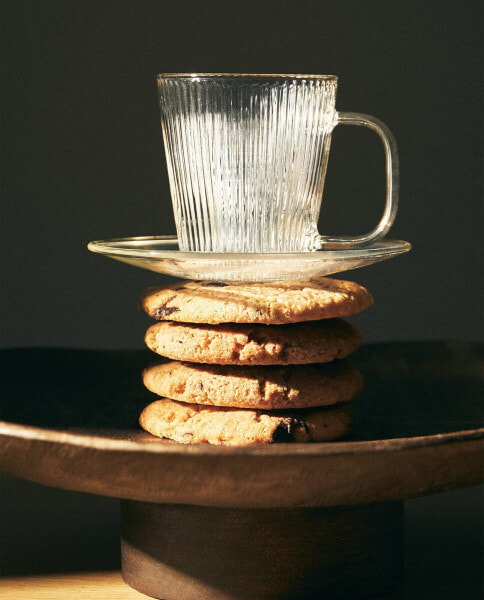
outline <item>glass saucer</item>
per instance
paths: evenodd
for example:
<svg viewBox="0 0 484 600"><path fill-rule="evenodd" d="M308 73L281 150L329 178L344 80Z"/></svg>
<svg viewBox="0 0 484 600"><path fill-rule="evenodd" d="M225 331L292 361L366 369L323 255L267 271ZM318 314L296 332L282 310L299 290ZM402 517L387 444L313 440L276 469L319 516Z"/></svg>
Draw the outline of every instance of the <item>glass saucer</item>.
<svg viewBox="0 0 484 600"><path fill-rule="evenodd" d="M296 279L328 275L369 265L407 252L412 248L409 242L395 240L382 240L361 249L326 250L298 253L248 253L244 254L183 252L179 251L176 236L147 236L143 237L122 238L90 242L87 247L91 251L142 268L183 279L190 279L233 282L254 282Z"/></svg>

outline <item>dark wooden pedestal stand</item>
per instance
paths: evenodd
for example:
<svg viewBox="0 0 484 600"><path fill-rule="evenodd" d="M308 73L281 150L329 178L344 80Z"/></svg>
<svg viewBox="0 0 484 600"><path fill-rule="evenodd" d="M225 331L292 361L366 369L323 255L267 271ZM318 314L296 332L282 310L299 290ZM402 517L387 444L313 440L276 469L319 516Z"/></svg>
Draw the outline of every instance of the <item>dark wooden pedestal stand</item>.
<svg viewBox="0 0 484 600"><path fill-rule="evenodd" d="M140 371L153 359L149 353L47 350L6 350L2 354L2 393L0 433L0 467L11 474L51 486L122 498L122 575L132 587L163 600L261 600L269 598L372 598L399 584L401 573L402 537L402 499L477 484L483 481L482 374L483 348L478 344L435 342L368 345L351 357L365 376L366 388L357 402L352 436L345 441L323 444L275 444L264 447L218 447L206 445L180 445L159 440L141 431L136 424L137 414L153 398L140 384Z"/></svg>
<svg viewBox="0 0 484 600"><path fill-rule="evenodd" d="M274 599L369 598L400 584L402 561L403 501L352 507L318 508L239 509L157 504L122 501L122 555L123 577L129 585L150 596L166 600L221 600Z"/></svg>

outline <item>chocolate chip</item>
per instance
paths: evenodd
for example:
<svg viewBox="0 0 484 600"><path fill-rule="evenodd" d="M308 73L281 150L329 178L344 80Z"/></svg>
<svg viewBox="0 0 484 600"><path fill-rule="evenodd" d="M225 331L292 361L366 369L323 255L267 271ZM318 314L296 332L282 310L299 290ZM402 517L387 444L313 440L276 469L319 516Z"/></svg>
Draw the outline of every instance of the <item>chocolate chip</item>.
<svg viewBox="0 0 484 600"><path fill-rule="evenodd" d="M299 419L298 422L298 426L302 428L305 434L309 435L310 437L310 431L306 422L304 419Z"/></svg>
<svg viewBox="0 0 484 600"><path fill-rule="evenodd" d="M180 310L178 307L174 306L169 307L166 305L177 297L174 295L169 298L159 307L153 311L152 316L156 319L160 320Z"/></svg>
<svg viewBox="0 0 484 600"><path fill-rule="evenodd" d="M287 417L280 423L274 432L272 442L286 442L290 441L294 424L294 419Z"/></svg>
<svg viewBox="0 0 484 600"><path fill-rule="evenodd" d="M220 282L207 282L200 284L204 287L226 287L227 285L227 284Z"/></svg>
<svg viewBox="0 0 484 600"><path fill-rule="evenodd" d="M203 390L204 388L203 382L202 381L198 381L197 387L199 390Z"/></svg>

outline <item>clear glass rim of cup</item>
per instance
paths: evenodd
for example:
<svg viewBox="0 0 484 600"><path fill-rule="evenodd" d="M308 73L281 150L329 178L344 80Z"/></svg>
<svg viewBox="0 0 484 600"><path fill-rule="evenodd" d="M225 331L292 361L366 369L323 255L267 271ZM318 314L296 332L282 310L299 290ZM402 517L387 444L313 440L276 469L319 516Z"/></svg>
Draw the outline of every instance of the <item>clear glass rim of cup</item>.
<svg viewBox="0 0 484 600"><path fill-rule="evenodd" d="M296 79L301 80L301 79L318 80L337 82L338 77L334 75L300 74L265 74L243 73L162 73L157 75L157 80L178 78L181 79L221 79L225 78L230 79L236 78L259 79L283 79L292 80Z"/></svg>

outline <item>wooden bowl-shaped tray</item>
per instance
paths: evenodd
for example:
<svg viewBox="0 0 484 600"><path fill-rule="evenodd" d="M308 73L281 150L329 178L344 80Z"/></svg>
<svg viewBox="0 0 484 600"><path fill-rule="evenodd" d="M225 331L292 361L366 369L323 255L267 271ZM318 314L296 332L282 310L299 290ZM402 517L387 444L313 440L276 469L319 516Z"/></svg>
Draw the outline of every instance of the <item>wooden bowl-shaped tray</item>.
<svg viewBox="0 0 484 600"><path fill-rule="evenodd" d="M155 397L141 386L141 370L157 358L144 350L123 352L52 349L17 349L2 351L2 400L0 414L0 468L12 474L50 486L140 501L227 507L294 507L354 505L398 499L476 484L483 480L482 366L483 346L474 343L450 342L367 344L350 359L364 374L366 383L362 396L354 402L356 414L352 435L341 442L237 447L177 444L152 437L140 430L136 422L141 409Z"/></svg>

